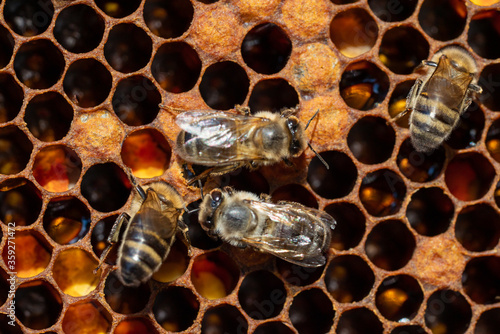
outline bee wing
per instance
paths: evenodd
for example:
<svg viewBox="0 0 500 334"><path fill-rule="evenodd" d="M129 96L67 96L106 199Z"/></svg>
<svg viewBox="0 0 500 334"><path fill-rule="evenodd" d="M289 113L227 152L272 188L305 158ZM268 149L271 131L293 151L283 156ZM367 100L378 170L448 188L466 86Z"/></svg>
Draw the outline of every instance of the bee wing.
<svg viewBox="0 0 500 334"><path fill-rule="evenodd" d="M140 232L142 234L141 238L149 239L152 231L163 239L167 239L173 236L177 229L177 222L180 211L173 207L165 208L161 203L157 196L153 197L148 197L142 204L140 209L133 218L133 223L137 226L134 230L138 238Z"/></svg>

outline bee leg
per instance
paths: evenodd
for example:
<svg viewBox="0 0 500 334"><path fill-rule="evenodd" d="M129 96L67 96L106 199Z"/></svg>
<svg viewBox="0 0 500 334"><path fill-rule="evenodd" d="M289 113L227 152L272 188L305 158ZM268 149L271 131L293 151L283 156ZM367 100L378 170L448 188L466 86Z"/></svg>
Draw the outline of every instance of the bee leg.
<svg viewBox="0 0 500 334"><path fill-rule="evenodd" d="M477 94L481 94L483 90L479 85L475 84L471 84L470 86L469 84L469 89L475 93Z"/></svg>
<svg viewBox="0 0 500 334"><path fill-rule="evenodd" d="M188 256L190 257L192 256L192 252L190 246L190 240L188 232L189 232L189 229L187 225L181 217L178 222L178 229L182 234L183 235L182 242L186 245L188 252Z"/></svg>
<svg viewBox="0 0 500 334"><path fill-rule="evenodd" d="M235 105L235 110L240 113L246 116L249 116L250 114L250 108L248 107L244 107L240 105Z"/></svg>
<svg viewBox="0 0 500 334"><path fill-rule="evenodd" d="M193 183L206 178L213 175L220 175L224 174L229 173L243 166L243 164L239 163L234 163L229 165L223 166L213 167L206 170L199 174L199 175L188 181L188 185L192 185Z"/></svg>
<svg viewBox="0 0 500 334"><path fill-rule="evenodd" d="M230 186L226 186L222 189L226 192L231 196L233 193L234 189Z"/></svg>

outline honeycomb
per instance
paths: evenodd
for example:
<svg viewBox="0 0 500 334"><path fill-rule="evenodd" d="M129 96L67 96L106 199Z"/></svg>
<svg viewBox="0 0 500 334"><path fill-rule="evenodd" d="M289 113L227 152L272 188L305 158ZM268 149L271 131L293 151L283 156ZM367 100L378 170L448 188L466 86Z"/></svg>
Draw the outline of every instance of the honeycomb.
<svg viewBox="0 0 500 334"><path fill-rule="evenodd" d="M0 3L0 207L2 259L0 263L0 333L273 333L414 334L497 333L500 326L500 116L500 4L498 0L168 0L5 0ZM290 166L279 164L254 171L240 170L215 180L217 186L227 185L325 210L337 220L327 264L320 268L303 268L251 250L239 250L208 237L199 226L195 212L183 215L190 228L191 247L176 240L166 261L151 281L136 288L124 287L114 274L115 248L97 274L93 274L116 216L129 208L132 188L125 173L130 169L142 184L163 179L177 188L191 210L199 205L200 190L186 185L180 160L172 151L177 133L172 114L161 105L184 110L232 109L237 103L257 111L299 107L298 116L304 123L320 110L306 132L312 144L331 167L328 171L309 149ZM461 122L443 146L428 155L416 152L409 143L408 116L394 122L393 117L404 110L406 96L417 77L413 69L448 44L462 45L477 60L483 94L462 115ZM15 243L15 266L10 264L11 245Z"/></svg>

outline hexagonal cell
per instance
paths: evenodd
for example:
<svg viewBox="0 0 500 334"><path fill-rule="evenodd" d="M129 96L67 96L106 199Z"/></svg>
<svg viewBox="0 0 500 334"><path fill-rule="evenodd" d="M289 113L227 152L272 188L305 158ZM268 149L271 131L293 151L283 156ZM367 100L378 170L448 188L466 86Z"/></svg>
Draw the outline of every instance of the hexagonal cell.
<svg viewBox="0 0 500 334"><path fill-rule="evenodd" d="M113 333L116 334L158 334L158 332L154 326L149 318L127 318L118 324Z"/></svg>
<svg viewBox="0 0 500 334"><path fill-rule="evenodd" d="M405 224L398 220L389 220L377 224L372 230L368 236L365 245L365 252L368 257L376 266L385 270L393 271L402 268L408 263L412 256L416 246L416 242L414 237L408 229Z"/></svg>
<svg viewBox="0 0 500 334"><path fill-rule="evenodd" d="M498 84L500 81L500 64L491 64L484 67L482 71L478 82L483 89L483 93L479 97L479 98L483 105L493 111L500 111L500 94L498 94Z"/></svg>
<svg viewBox="0 0 500 334"><path fill-rule="evenodd" d="M256 334L293 334L294 332L293 330L283 323L274 321L275 322L268 322L260 325L255 329L253 333Z"/></svg>
<svg viewBox="0 0 500 334"><path fill-rule="evenodd" d="M102 63L92 58L85 59L79 59L70 64L63 81L63 85L64 91L72 102L83 108L89 108L94 107L102 103L108 96L111 90L112 81L112 77L110 73Z"/></svg>
<svg viewBox="0 0 500 334"><path fill-rule="evenodd" d="M363 333L379 334L383 334L383 326L379 319L372 311L367 308L363 307L359 307L346 311L341 315L338 323L336 328L336 332L338 333L365 334Z"/></svg>
<svg viewBox="0 0 500 334"><path fill-rule="evenodd" d="M339 86L341 96L347 105L352 108L360 110L369 110L374 108L380 104L385 98L389 88L390 84L387 74L381 70L374 64L366 61L359 61L348 65L345 69L340 79Z"/></svg>
<svg viewBox="0 0 500 334"><path fill-rule="evenodd" d="M389 70L397 74L411 74L416 67L421 64L421 61L428 58L429 50L429 44L419 31L409 26L399 26L391 29L385 32L380 45L379 54L379 58Z"/></svg>
<svg viewBox="0 0 500 334"><path fill-rule="evenodd" d="M270 189L269 185L267 181L258 170L256 171L251 171L246 168L241 168L229 174L229 186L233 187L234 189L239 190L248 191L256 194L269 193Z"/></svg>
<svg viewBox="0 0 500 334"><path fill-rule="evenodd" d="M137 71L147 65L151 57L152 47L152 40L144 30L131 23L121 23L123 24L114 25L111 30L104 46L104 54L107 61L113 69L123 73L128 73Z"/></svg>
<svg viewBox="0 0 500 334"><path fill-rule="evenodd" d="M482 313L476 323L475 328L475 333L477 334L481 333L482 334L494 334L500 327L500 308L492 308L494 309L487 310Z"/></svg>
<svg viewBox="0 0 500 334"><path fill-rule="evenodd" d="M485 123L485 116L478 104L472 102L468 109L461 114L459 122L456 127L452 132L450 136L446 141L447 144L454 149L463 149L476 146L482 135Z"/></svg>
<svg viewBox="0 0 500 334"><path fill-rule="evenodd" d="M334 17L330 25L330 37L333 43L342 54L348 57L353 58L369 51L375 44L379 31L377 23L371 15L363 9L359 8L352 8L341 12Z"/></svg>
<svg viewBox="0 0 500 334"><path fill-rule="evenodd" d="M2 68L9 64L13 54L14 45L15 43L13 38L9 31L2 25L0 25L0 68Z"/></svg>
<svg viewBox="0 0 500 334"><path fill-rule="evenodd" d="M245 318L235 306L223 304L209 309L204 314L201 326L201 334L222 333L247 333L248 324Z"/></svg>
<svg viewBox="0 0 500 334"><path fill-rule="evenodd" d="M500 266L500 257L496 256L485 256L471 259L467 264L462 275L462 284L465 292L473 302L480 304L491 304L498 303L498 296L500 296L500 273L498 269Z"/></svg>
<svg viewBox="0 0 500 334"><path fill-rule="evenodd" d="M415 80L408 80L397 84L394 89L391 95L389 102L388 109L390 117L394 118L406 110L406 100L409 93L415 82ZM400 127L409 128L409 118L412 113L406 113L405 115L397 119L395 123Z"/></svg>
<svg viewBox="0 0 500 334"><path fill-rule="evenodd" d="M395 276L390 276L385 278L379 286L376 293L375 300L376 306L383 316L389 320L399 322L408 322L416 316L423 300L423 292L417 280L411 276L407 275L397 275Z"/></svg>
<svg viewBox="0 0 500 334"><path fill-rule="evenodd" d="M150 31L154 34L165 39L179 37L185 33L190 27L194 12L193 6L189 0L178 0L165 2L161 0L148 0L144 5L143 13L145 22Z"/></svg>
<svg viewBox="0 0 500 334"><path fill-rule="evenodd" d="M2 255L4 262L8 267L10 271L17 273L17 277L22 278L32 277L37 275L44 271L50 262L51 254L51 250L46 240L35 231L27 230L29 231L16 231L15 234L14 239L9 242L6 242L2 253ZM12 245L15 245L15 262L12 258Z"/></svg>
<svg viewBox="0 0 500 334"><path fill-rule="evenodd" d="M329 164L329 169L327 170L323 163L316 157L313 158L310 163L308 169L307 181L314 192L323 197L329 199L341 198L347 195L352 191L358 175L357 170L355 165L349 156L342 152L334 151L320 152L322 158Z"/></svg>
<svg viewBox="0 0 500 334"><path fill-rule="evenodd" d="M26 108L24 119L30 132L37 138L42 141L47 142L56 141L61 139L66 136L70 128L74 112L72 106L63 96L56 92L48 92L43 94L37 95L31 99Z"/></svg>
<svg viewBox="0 0 500 334"><path fill-rule="evenodd" d="M491 187L494 178L496 174L494 169L490 162L480 153L472 152L457 155L450 161L445 172L445 182L451 194L461 201L472 201L483 197Z"/></svg>
<svg viewBox="0 0 500 334"><path fill-rule="evenodd" d="M210 251L212 252L205 253L195 258L192 267L191 275L191 280L197 292L205 298L212 300L225 297L233 291L238 281L240 273L237 265L231 257L220 251Z"/></svg>
<svg viewBox="0 0 500 334"><path fill-rule="evenodd" d="M412 196L406 211L406 216L412 228L418 233L422 235L431 237L445 232L449 227L454 216L454 206L452 201L444 192L441 188L435 187L430 188L422 188L416 191Z"/></svg>
<svg viewBox="0 0 500 334"><path fill-rule="evenodd" d="M169 286L157 293L152 309L155 319L161 327L168 331L184 331L192 325L197 317L199 309L199 302L191 290L183 287L173 286Z"/></svg>
<svg viewBox="0 0 500 334"><path fill-rule="evenodd" d="M326 288L333 298L340 303L349 303L361 301L364 298L369 294L375 281L375 277L373 272L365 260L358 256L354 255L343 255L335 258L330 262L325 274L325 280Z"/></svg>
<svg viewBox="0 0 500 334"><path fill-rule="evenodd" d="M474 51L475 53L484 58L491 59L495 59L500 57L500 52L497 46L500 39L500 30L498 27L498 22L500 19L500 10L490 10L488 11L482 11L472 16L469 26L467 43Z"/></svg>
<svg viewBox="0 0 500 334"><path fill-rule="evenodd" d="M361 202L369 214L378 217L388 216L396 213L400 210L402 203L406 195L406 185L399 175L392 171L387 169L382 169L368 174L364 178L360 187L359 196Z"/></svg>
<svg viewBox="0 0 500 334"><path fill-rule="evenodd" d="M24 1L14 0L6 0L3 10L3 15L7 23L14 32L22 36L29 37L41 34L50 26L54 12L54 8L51 1L23 0Z"/></svg>
<svg viewBox="0 0 500 334"><path fill-rule="evenodd" d="M247 74L243 68L236 63L229 61L223 61L212 64L208 67L203 74L202 79L199 85L199 90L202 97L206 104L213 109L226 110L233 108L237 104L242 104L245 100L248 93L250 81Z"/></svg>
<svg viewBox="0 0 500 334"><path fill-rule="evenodd" d="M290 284L297 286L305 286L313 283L317 281L321 276L324 270L325 266L319 267L303 267L277 258L276 266L279 274L283 280Z"/></svg>
<svg viewBox="0 0 500 334"><path fill-rule="evenodd" d="M70 189L72 189L79 179L82 169L82 163L76 152L64 145L55 145L45 147L38 152L34 160L33 169L33 175L38 184L48 191L53 192L64 192Z"/></svg>
<svg viewBox="0 0 500 334"><path fill-rule="evenodd" d="M250 30L245 37L241 45L241 52L243 59L248 66L258 73L265 74L273 74L282 70L286 64L292 51L292 44L285 31L278 26L272 23L261 23Z"/></svg>
<svg viewBox="0 0 500 334"><path fill-rule="evenodd" d="M59 253L54 263L52 271L52 275L61 290L65 293L71 296L76 297L86 296L94 290L99 283L102 269L101 269L94 275L93 271L97 267L98 263L92 256L85 251L77 248L69 248L71 249L66 249Z"/></svg>
<svg viewBox="0 0 500 334"><path fill-rule="evenodd" d="M55 45L51 41L43 39L30 41L23 44L16 53L14 60L14 68L17 78L26 86L33 89L45 89L51 87L61 78L65 65L65 61L63 55Z"/></svg>
<svg viewBox="0 0 500 334"><path fill-rule="evenodd" d="M410 180L414 182L423 183L433 181L441 174L446 158L446 150L441 146L439 147L431 153L424 153L416 151L413 146L410 138L407 138L401 145L396 159L398 167L402 174Z"/></svg>
<svg viewBox="0 0 500 334"><path fill-rule="evenodd" d="M351 203L345 202L340 202L338 203L331 204L325 207L324 211L332 216L337 222L334 232L332 234L331 246L337 250L347 250L356 247L361 241L366 229L366 220L363 214L357 206Z"/></svg>
<svg viewBox="0 0 500 334"><path fill-rule="evenodd" d="M112 99L113 110L123 123L132 126L138 126L150 123L155 119L159 111L159 105L161 102L161 95L155 85L147 78L141 75L138 75L125 78L118 82L114 93Z"/></svg>
<svg viewBox="0 0 500 334"><path fill-rule="evenodd" d="M40 192L30 181L23 178L17 179L10 179L3 182L0 186L0 219L5 225L14 221L16 226L27 226L33 224L37 219L40 213L42 206L42 197Z"/></svg>
<svg viewBox="0 0 500 334"><path fill-rule="evenodd" d="M0 73L0 123L8 122L14 119L18 114L21 109L23 103L24 95L24 91L15 80L11 74L7 73Z"/></svg>
<svg viewBox="0 0 500 334"><path fill-rule="evenodd" d="M129 134L122 144L121 155L124 164L131 169L134 176L141 178L150 178L162 175L169 166L171 154L171 149L163 134L154 129L142 129Z"/></svg>
<svg viewBox="0 0 500 334"><path fill-rule="evenodd" d="M91 219L91 215L87 207L77 198L72 197L70 198L59 198L51 200L47 206L43 218L43 226L49 236L56 242L63 245L76 243L86 235L90 227Z"/></svg>
<svg viewBox="0 0 500 334"><path fill-rule="evenodd" d="M249 98L248 105L253 113L260 111L273 111L278 112L284 109L296 107L299 103L298 95L294 87L286 80L280 78L276 79L268 79L260 81L254 86Z"/></svg>
<svg viewBox="0 0 500 334"><path fill-rule="evenodd" d="M96 257L100 258L104 250L108 245L107 240L113 226L118 216L119 215L113 215L103 219L96 223L93 229L92 228L91 241L92 249ZM118 247L112 247L105 259L105 263L114 265L116 263L117 255L117 251Z"/></svg>
<svg viewBox="0 0 500 334"><path fill-rule="evenodd" d="M64 334L104 333L108 333L111 327L112 316L111 316L102 305L95 301L91 301L89 302L80 302L70 305L67 310L66 310L62 320L62 329Z"/></svg>
<svg viewBox="0 0 500 334"><path fill-rule="evenodd" d="M153 58L151 66L151 73L155 79L164 90L171 93L179 93L186 92L192 89L197 82L201 71L201 61L197 53L189 44L182 42L172 42L163 44L157 51Z"/></svg>
<svg viewBox="0 0 500 334"><path fill-rule="evenodd" d="M104 34L105 24L104 19L90 7L82 4L78 4L63 9L57 16L53 32L54 37L62 47L71 52L76 53L83 53L88 52L96 48L100 43Z"/></svg>
<svg viewBox="0 0 500 334"><path fill-rule="evenodd" d="M113 163L104 163L91 166L86 172L82 178L81 187L81 193L88 201L92 208L102 212L108 212L116 210L120 208L126 203L131 191L131 186L127 176L120 167Z"/></svg>
<svg viewBox="0 0 500 334"><path fill-rule="evenodd" d="M222 244L222 240L215 239L209 236L206 232L201 226L198 221L198 211L199 205L201 201L199 200L189 204L187 208L189 212L184 213L183 217L183 221L188 225L189 230L188 232L191 246L201 249L206 250L213 249L218 247Z"/></svg>
<svg viewBox="0 0 500 334"><path fill-rule="evenodd" d="M50 327L56 323L61 313L63 306L62 300L56 289L46 282L41 280L36 280L21 284L17 289L15 295L16 316L23 325L31 329L38 330Z"/></svg>
<svg viewBox="0 0 500 334"><path fill-rule="evenodd" d="M496 119L492 124L489 129L487 133L486 140L486 147L491 156L497 161L500 162L500 119Z"/></svg>
<svg viewBox="0 0 500 334"><path fill-rule="evenodd" d="M414 0L404 0L396 2L389 0L368 0L368 4L372 12L380 19L387 22L395 22L402 21L406 19L412 15L415 10L418 1Z"/></svg>
<svg viewBox="0 0 500 334"><path fill-rule="evenodd" d="M167 257L158 270L158 271L153 274L152 278L157 281L165 283L174 281L185 273L189 264L190 259L188 255L188 250L185 244L181 239L177 239L171 247L169 253Z"/></svg>
<svg viewBox="0 0 500 334"><path fill-rule="evenodd" d="M375 164L380 163L386 160L391 156L395 142L395 134L394 129L390 126L385 119L371 116L367 116L357 121L350 130L347 139L347 143L351 151L357 160L365 164Z"/></svg>
<svg viewBox="0 0 500 334"><path fill-rule="evenodd" d="M329 332L333 324L333 320L336 312L331 301L327 297L322 290L315 288L303 291L296 295L293 300L289 310L289 317L292 324L299 334L325 333Z"/></svg>
<svg viewBox="0 0 500 334"><path fill-rule="evenodd" d="M390 333L391 334L427 334L426 330L420 326L418 325L403 325L405 326L400 326L393 329Z"/></svg>
<svg viewBox="0 0 500 334"><path fill-rule="evenodd" d="M146 284L142 284L137 287L128 287L123 285L123 284L117 276L116 271L113 271L107 277L103 291L106 301L113 311L123 314L130 314L137 313L144 309L150 298L151 294L150 287Z"/></svg>
<svg viewBox="0 0 500 334"><path fill-rule="evenodd" d="M425 325L434 333L442 328L446 328L446 332L449 333L458 334L465 333L469 326L471 321L472 313L471 307L463 296L458 292L451 290L437 290L428 299L424 316L425 320Z"/></svg>
<svg viewBox="0 0 500 334"><path fill-rule="evenodd" d="M122 18L127 16L135 12L139 7L141 3L141 0L131 0L124 2L118 2L111 0L95 0L96 5L106 14L111 17L116 18Z"/></svg>
<svg viewBox="0 0 500 334"><path fill-rule="evenodd" d="M272 200L275 202L282 201L286 201L299 203L305 206L313 208L318 208L318 204L315 198L307 189L302 186L298 184L289 184L276 189L272 194Z"/></svg>
<svg viewBox="0 0 500 334"><path fill-rule="evenodd" d="M5 174L9 175L21 172L26 166L29 161L31 153L33 149L33 145L29 140L25 133L15 126L8 126L6 127L0 128L0 146L3 148L0 154L0 174Z"/></svg>
<svg viewBox="0 0 500 334"><path fill-rule="evenodd" d="M487 204L479 204L464 208L458 215L455 226L455 235L457 239L462 245L466 249L470 251L479 252L494 249L500 238L500 216L496 209Z"/></svg>
<svg viewBox="0 0 500 334"><path fill-rule="evenodd" d="M268 319L276 316L280 314L285 302L287 293L284 285L282 281L269 271L263 270L259 270L246 275L242 282L238 291L238 299L242 308L251 318L259 320Z"/></svg>
<svg viewBox="0 0 500 334"><path fill-rule="evenodd" d="M466 25L467 9L465 1L443 0L425 0L420 9L418 16L418 20L423 30L431 37L440 41L447 41L458 37L463 31Z"/></svg>

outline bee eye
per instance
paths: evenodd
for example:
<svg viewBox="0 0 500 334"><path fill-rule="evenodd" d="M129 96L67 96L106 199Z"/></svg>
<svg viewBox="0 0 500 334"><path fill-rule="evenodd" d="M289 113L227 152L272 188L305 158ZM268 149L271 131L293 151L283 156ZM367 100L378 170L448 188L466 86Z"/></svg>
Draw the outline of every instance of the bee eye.
<svg viewBox="0 0 500 334"><path fill-rule="evenodd" d="M210 195L212 200L211 204L212 208L215 208L219 206L222 200L222 195L221 191L217 190L213 190Z"/></svg>

